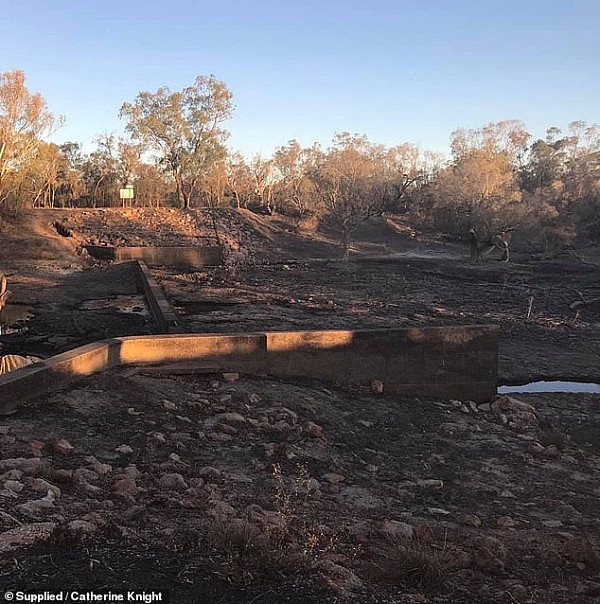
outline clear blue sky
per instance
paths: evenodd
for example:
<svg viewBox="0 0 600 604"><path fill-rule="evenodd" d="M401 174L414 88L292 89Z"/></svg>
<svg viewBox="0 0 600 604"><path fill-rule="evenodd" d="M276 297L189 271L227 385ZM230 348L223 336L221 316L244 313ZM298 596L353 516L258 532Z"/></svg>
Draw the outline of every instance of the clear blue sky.
<svg viewBox="0 0 600 604"><path fill-rule="evenodd" d="M92 138L100 132L120 132L124 125L118 118L119 107L142 90L153 91L165 85L176 91L192 83L196 76L214 74L232 90L237 111L227 126L231 133L230 146L246 153L268 152L294 138L307 145L315 141L327 143L336 130L367 134L371 140L389 145L409 141L434 150L445 150L452 131L460 127L474 127L505 119L522 119L536 137L552 124L561 127L574 120L600 122L600 0L360 0L199 1L77 0L0 0L0 71L23 69L30 90L43 93L52 112L66 116L66 124L53 140L82 142L90 151Z"/></svg>

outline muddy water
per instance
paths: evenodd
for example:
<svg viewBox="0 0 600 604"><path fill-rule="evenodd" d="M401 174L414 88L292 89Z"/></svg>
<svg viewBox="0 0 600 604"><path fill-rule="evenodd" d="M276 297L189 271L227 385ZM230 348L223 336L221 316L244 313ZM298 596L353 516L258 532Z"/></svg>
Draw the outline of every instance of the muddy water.
<svg viewBox="0 0 600 604"><path fill-rule="evenodd" d="M556 381L539 381L517 386L501 386L497 389L499 394L523 393L545 393L553 392L576 393L596 393L600 394L600 384L588 382Z"/></svg>

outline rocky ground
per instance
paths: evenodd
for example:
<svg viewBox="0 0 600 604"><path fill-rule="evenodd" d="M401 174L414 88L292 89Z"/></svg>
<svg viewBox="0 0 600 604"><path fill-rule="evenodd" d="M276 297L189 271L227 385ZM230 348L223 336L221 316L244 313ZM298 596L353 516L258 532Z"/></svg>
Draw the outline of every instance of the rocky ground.
<svg viewBox="0 0 600 604"><path fill-rule="evenodd" d="M0 586L9 589L169 588L172 602L278 603L283 602L571 602L600 602L600 518L598 512L600 464L600 408L597 395L546 394L499 397L488 405L353 391L321 383L232 374L174 375L168 367L118 369L53 391L0 422ZM209 332L492 323L501 325L500 378L506 384L549 377L600 381L599 308L586 302L600 296L597 264L571 256L544 262L515 254L515 262L472 265L464 261L464 248L421 240L399 229L394 240L371 225L355 248L354 263L335 262L335 241L324 236L313 243L285 223L249 216L222 218L245 227L226 229L230 254L226 268L187 272L153 269L153 273L191 331ZM20 228L30 234L25 242L16 227L3 230L0 269L8 273L14 301L33 307L28 331L0 338L3 351L44 356L104 337L151 330L127 268L94 264L76 251L91 236L126 245L185 243L210 232L210 223L194 226L184 214L158 212L151 223L182 224L182 236L144 229L131 209L121 219L117 211L94 211L92 220L106 220L99 228L78 216L71 238L60 235L51 223L68 214L27 214ZM369 254L388 253L386 261L368 261ZM312 255L330 259L324 262L308 261ZM287 261L295 249L298 261Z"/></svg>
<svg viewBox="0 0 600 604"><path fill-rule="evenodd" d="M228 374L197 376L171 376L144 369L127 369L89 378L72 389L50 393L0 426L1 584L7 587L46 589L136 585L169 588L174 602L199 602L209 593L212 602L309 602L357 599L362 602L595 602L600 596L600 520L598 513L600 462L600 408L590 395L498 397L489 405L351 392L310 382L280 381Z"/></svg>

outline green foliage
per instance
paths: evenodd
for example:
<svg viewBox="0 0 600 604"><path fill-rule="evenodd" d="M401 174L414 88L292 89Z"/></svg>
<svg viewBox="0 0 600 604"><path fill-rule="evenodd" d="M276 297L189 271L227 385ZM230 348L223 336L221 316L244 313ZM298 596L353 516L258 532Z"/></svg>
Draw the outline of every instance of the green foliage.
<svg viewBox="0 0 600 604"><path fill-rule="evenodd" d="M200 175L218 161L226 156L224 141L228 133L219 127L220 123L230 117L233 110L232 95L225 84L212 76L199 76L193 85L178 92L172 92L165 86L153 93L140 92L133 103L124 103L119 114L128 120L126 128L133 138L157 153L159 164L171 174L176 184L177 196L181 207L189 208L196 193Z"/></svg>

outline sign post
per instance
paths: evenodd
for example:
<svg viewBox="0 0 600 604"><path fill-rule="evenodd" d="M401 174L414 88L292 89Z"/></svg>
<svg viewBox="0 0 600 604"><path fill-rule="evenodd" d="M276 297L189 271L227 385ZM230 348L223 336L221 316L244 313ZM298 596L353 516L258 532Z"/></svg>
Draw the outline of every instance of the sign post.
<svg viewBox="0 0 600 604"><path fill-rule="evenodd" d="M121 197L123 207L125 207L125 200L130 199L134 199L135 196L134 189L133 185L126 185L126 187L120 189L120 199Z"/></svg>

